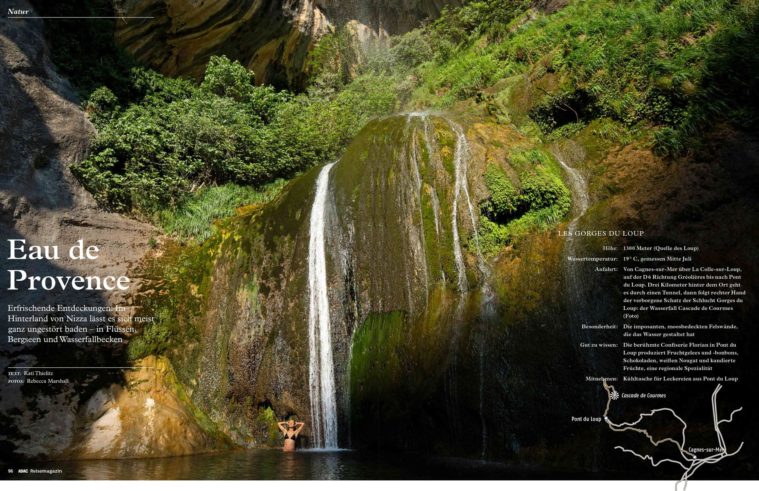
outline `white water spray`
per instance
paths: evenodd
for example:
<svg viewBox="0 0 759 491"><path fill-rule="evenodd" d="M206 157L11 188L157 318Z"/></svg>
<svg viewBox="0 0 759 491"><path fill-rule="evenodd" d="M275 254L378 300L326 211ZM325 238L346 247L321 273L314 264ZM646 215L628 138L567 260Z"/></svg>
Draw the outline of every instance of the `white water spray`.
<svg viewBox="0 0 759 491"><path fill-rule="evenodd" d="M592 342L592 337L589 331L580 329L582 323L596 318L595 308L597 300L588 298L586 280L588 274L587 264L578 262L566 261L564 268L564 274L566 285L565 289L568 300L569 333L576 347L583 342ZM568 165L556 152L554 155L565 172L572 194L574 209L574 216L568 226L568 235L565 242L564 251L567 257L577 256L581 245L575 234L579 221L589 208L590 202L588 185L579 170ZM580 354L581 360L586 360L587 365L586 369L595 374L597 367L596 357ZM597 465L600 450L594 446L592 453L593 465ZM591 404L596 403L594 395Z"/></svg>
<svg viewBox="0 0 759 491"><path fill-rule="evenodd" d="M430 128L429 114L425 112L410 112L407 118L407 125L411 122L413 118L420 118L422 123L422 134L430 164L433 165L432 160L435 153L433 141L434 137ZM419 163L420 159L418 135L412 130L413 134L412 145L412 159L415 181L417 186L421 228L422 237L424 237L422 206L421 200L423 185L419 170ZM433 186L429 194L433 212L433 217L435 229L436 239L440 240L441 229L440 226L440 206L436 191ZM445 273L442 266L440 272L442 281L445 282ZM424 260L425 268L425 277L429 274L425 256Z"/></svg>
<svg viewBox="0 0 759 491"><path fill-rule="evenodd" d="M459 291L465 291L467 287L466 282L465 267L463 259L458 228L458 222L457 218L458 212L458 201L461 187L459 177L458 164L455 175L454 196L452 204L452 224L453 246L454 259L456 267L458 278L457 284ZM456 154L458 155L459 151L457 146ZM458 163L458 158L456 160Z"/></svg>
<svg viewBox="0 0 759 491"><path fill-rule="evenodd" d="M330 171L335 163L331 163L322 168L316 182L316 191L311 211L308 265L309 305L309 322L308 326L309 344L309 385L314 442L316 448L338 448L337 412L335 379L330 326L330 312L327 291L327 279L325 245L325 211Z"/></svg>
<svg viewBox="0 0 759 491"><path fill-rule="evenodd" d="M573 233L579 220L587 210L590 202L588 188L587 184L581 173L576 169L570 166L557 156L557 160L566 173L571 187L576 206L576 212L575 216L569 225L569 231ZM571 234L569 241L573 236Z"/></svg>
<svg viewBox="0 0 759 491"><path fill-rule="evenodd" d="M432 206L433 212L435 231L435 236L437 241L440 241L441 237L440 220L440 206L438 198L436 193L434 189L430 193L430 198ZM446 279L445 272L441 264L440 273L442 282L445 283Z"/></svg>
<svg viewBox="0 0 759 491"><path fill-rule="evenodd" d="M468 214L473 231L479 267L482 273L485 273L484 261L481 254L478 234L473 205L469 194L467 178L467 171L469 155L469 145L462 127L452 121L448 120L449 125L457 137L454 156L455 173L454 194L452 206L452 225L454 249L454 258L458 275L458 285L459 291L466 291L467 287L466 280L466 274L458 228L458 202L462 195L465 199Z"/></svg>
<svg viewBox="0 0 759 491"><path fill-rule="evenodd" d="M569 224L568 229L569 234L565 244L567 256L576 256L579 245L574 233L580 219L585 213L589 207L590 202L588 189L588 185L582 175L577 169L566 164L563 159L556 155L557 160L566 173L574 201L575 207L575 215ZM570 311L570 320L574 329L584 319L588 317L586 310L587 305L583 288L583 265L568 263L565 269L565 276L568 287L568 294L572 303Z"/></svg>
<svg viewBox="0 0 759 491"><path fill-rule="evenodd" d="M489 272L481 252L477 223L468 188L467 174L469 159L469 145L463 128L458 124L449 120L449 124L457 138L454 157L455 171L455 180L453 210L454 254L459 272L459 291L465 291L466 283L462 289L462 279L463 263L458 263L461 256L461 248L457 225L458 199L463 195L466 205L466 209L472 229L479 270L483 279L481 288L482 298L480 312L480 326L477 338L479 357L479 414L481 425L481 460L486 459L488 434L485 416L485 327L488 323L492 323L495 316L494 304L495 300L494 294L487 282Z"/></svg>
<svg viewBox="0 0 759 491"><path fill-rule="evenodd" d="M419 169L419 157L417 132L411 127L411 161L410 163L415 180L416 197L419 215L419 233L421 245L421 249L419 252L423 269L422 273L424 278L425 296L425 306L429 295L429 288L428 269L426 251L426 242L424 228L424 222L422 200L422 182ZM408 116L407 125L409 124L412 116Z"/></svg>

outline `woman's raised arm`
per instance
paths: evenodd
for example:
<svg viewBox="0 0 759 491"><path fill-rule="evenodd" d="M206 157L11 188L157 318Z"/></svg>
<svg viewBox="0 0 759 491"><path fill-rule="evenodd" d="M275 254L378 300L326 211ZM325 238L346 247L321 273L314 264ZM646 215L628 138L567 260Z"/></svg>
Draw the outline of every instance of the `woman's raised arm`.
<svg viewBox="0 0 759 491"><path fill-rule="evenodd" d="M301 431L304 428L305 424L304 422L296 422L295 435L297 436Z"/></svg>

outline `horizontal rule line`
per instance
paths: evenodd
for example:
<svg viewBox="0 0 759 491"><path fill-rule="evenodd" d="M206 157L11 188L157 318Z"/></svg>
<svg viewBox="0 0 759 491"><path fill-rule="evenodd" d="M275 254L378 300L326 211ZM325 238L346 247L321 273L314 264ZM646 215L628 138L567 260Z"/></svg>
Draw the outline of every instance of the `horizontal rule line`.
<svg viewBox="0 0 759 491"><path fill-rule="evenodd" d="M77 367L67 366L45 367L39 367L34 366L30 367L7 367L7 369L156 369L155 367L139 366L124 366L102 367Z"/></svg>
<svg viewBox="0 0 759 491"><path fill-rule="evenodd" d="M8 16L5 18L12 19L152 19L155 17L139 16Z"/></svg>

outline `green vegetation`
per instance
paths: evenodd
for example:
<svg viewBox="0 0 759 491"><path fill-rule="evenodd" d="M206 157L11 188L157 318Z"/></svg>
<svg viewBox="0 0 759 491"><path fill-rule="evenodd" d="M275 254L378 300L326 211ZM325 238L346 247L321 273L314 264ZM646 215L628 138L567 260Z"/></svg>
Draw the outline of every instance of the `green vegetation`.
<svg viewBox="0 0 759 491"><path fill-rule="evenodd" d="M218 233L202 244L192 242L181 247L171 240L164 248L164 256L150 259L142 266L142 275L149 287L148 293L140 302L141 307L155 319L143 328L140 334L130 339L127 349L128 360L137 360L149 355L163 355L174 349L199 341L201 320L205 314L212 280L210 272L217 253L217 248L222 241Z"/></svg>
<svg viewBox="0 0 759 491"><path fill-rule="evenodd" d="M353 39L353 35L346 27L335 32L325 35L317 44L310 54L310 69L314 75L312 78L310 90L312 93L317 92L327 93L339 91L352 80L355 75L355 68L359 63L361 54Z"/></svg>
<svg viewBox="0 0 759 491"><path fill-rule="evenodd" d="M481 206L481 210L485 215L498 222L504 222L517 213L520 206L520 197L516 188L500 166L496 164L490 163L487 168L485 175L485 182L491 194L490 199L485 201Z"/></svg>
<svg viewBox="0 0 759 491"><path fill-rule="evenodd" d="M520 150L510 153L510 164L517 171L519 178L519 186L514 185L499 164L489 164L485 174L485 181L491 196L480 205L482 215L479 229L481 248L485 254L493 254L517 237L531 231L544 229L559 222L569 211L571 204L570 192L561 180L560 168L545 152L538 150Z"/></svg>
<svg viewBox="0 0 759 491"><path fill-rule="evenodd" d="M371 118L410 108L448 109L465 125L468 114L488 114L493 124L513 124L521 133L505 158L488 163L482 176L490 196L481 201L477 245L489 257L512 245L519 247L523 274L539 271L538 288L518 276L495 275L499 298L521 298L509 315L518 319L544 306L544 296L560 283L558 266L544 269L545 261L558 261L559 250L541 250L541 242L519 241L526 235L549 229L566 218L571 198L558 164L545 149L546 142L572 138L580 142L590 160L598 158L612 146L640 143L669 158L687 153L716 122L755 129L758 111L759 66L758 3L753 0L575 0L551 15L531 8L532 1L477 0L447 11L435 22L361 51L345 29L322 38L311 56L312 79L303 94L255 85L253 73L236 61L212 57L201 80L172 79L136 65L105 36L112 23L91 23L80 31L51 24L54 62L75 82L97 131L88 158L71 169L103 207L146 217L186 243L170 242L147 268L147 288L138 304L157 318L128 342L128 359L137 360L151 354L169 356L185 383L203 373L198 354L205 345L217 353L229 353L231 319L238 304L255 311L269 306L257 303L288 268L285 261L294 254L295 230L303 224L300 204L272 210L254 207L215 230L212 223L234 214L240 206L270 202L291 178L337 157ZM432 317L418 330L404 312L369 313L354 334L349 370L354 423L361 428L361 419L408 421L425 410L407 402L424 400L418 389L435 390L436 379L413 379L446 367L441 343L451 338L439 330L446 321L445 296L453 289L441 285L424 313ZM456 278L454 259L438 250L453 250L446 218L441 239L433 227L433 195L447 217L452 206L443 187L421 190L425 241L438 247L427 246L430 270L442 270L449 281ZM378 124L371 138L386 138L385 154L357 148L353 173L373 158L388 162L397 156L399 137ZM272 408L243 409L269 442L278 440ZM214 363L223 381L206 390L219 407L226 403L230 360L222 356ZM453 175L454 134L434 127L444 169ZM301 200L312 190L313 179L293 181L286 199ZM237 304L223 305L224 317L211 317L217 298L211 292L226 292ZM264 256L266 265L256 278L250 270ZM108 7L109 1L93 0L86 5ZM433 158L421 147L422 162ZM73 13L60 6L53 14ZM390 236L389 244L406 239ZM434 167L422 164L422 173Z"/></svg>
<svg viewBox="0 0 759 491"><path fill-rule="evenodd" d="M485 215L481 215L478 229L480 252L486 257L495 255L502 250L502 248L510 243L510 238L506 226L493 222Z"/></svg>
<svg viewBox="0 0 759 491"><path fill-rule="evenodd" d="M159 319L169 318L171 314L169 310L163 309L156 312L158 320L150 324L136 337L128 343L127 354L129 360L137 360L152 354L161 354L168 350L176 340L170 323Z"/></svg>
<svg viewBox="0 0 759 491"><path fill-rule="evenodd" d="M194 239L203 241L210 236L212 229L211 225L215 220L232 215L236 209L244 205L263 203L270 201L284 186L286 180L278 180L264 186L260 190L253 188L234 184L206 187L187 198L175 208L169 208L162 210L158 216L158 222L167 233L175 235L183 239Z"/></svg>
<svg viewBox="0 0 759 491"><path fill-rule="evenodd" d="M747 129L756 125L759 113L757 72L748 68L758 63L757 17L759 9L755 1L641 0L622 2L607 0L576 1L550 14L531 8L533 1L478 0L466 3L463 7L448 9L434 23L390 40L389 49L370 48L358 55L342 34L325 43L318 59L331 61L316 66L315 87L327 86L334 92L349 90L355 82L385 77L404 107L447 108L461 102L485 108L500 123L514 123L524 133L546 142L573 137L589 126L603 148L643 139L661 156L679 156L700 143L702 133L721 120ZM490 169L484 177L492 194L483 204L480 234L484 250L496 251L520 234L558 222L569 210L569 194L561 182L561 172L551 158L512 154L512 166L519 167L518 184ZM519 163L521 157L536 164L528 166ZM339 65L340 77L328 78Z"/></svg>
<svg viewBox="0 0 759 491"><path fill-rule="evenodd" d="M418 426L418 421L412 422L412 415L418 416L422 409L418 401L423 401L422 393L435 391L437 380L429 375L441 366L439 346L432 340L420 338L420 333L412 328L404 312L393 311L383 313L371 312L357 329L353 338L350 365L351 420L363 437L385 439L393 436L377 436L375 431L367 430L374 423L380 421L397 421L403 426ZM418 371L409 373L408 366L418 367Z"/></svg>
<svg viewBox="0 0 759 491"><path fill-rule="evenodd" d="M363 59L361 65L341 70L340 82L332 90L349 87L351 73L361 77L385 75L395 82L403 103L415 107L446 108L461 100L483 103L499 121L513 122L532 134L529 125L536 125L542 137L553 139L570 136L597 118L605 118L619 123L629 130L644 130L654 135L651 144L660 155L678 156L698 142L701 132L720 120L747 128L755 127L759 110L759 74L749 68L759 64L758 7L754 1L716 0L638 0L626 2L607 0L575 1L550 15L530 8L529 1L477 0L455 9L446 9L434 23L390 40L390 49L369 49L363 56L345 55L346 43L332 43L332 68L338 60Z"/></svg>
<svg viewBox="0 0 759 491"><path fill-rule="evenodd" d="M164 216L166 209L195 207L191 201L204 201L204 206L229 203L192 194L199 187L231 183L259 188L278 179L288 179L310 167L332 160L371 115L387 113L395 107L395 96L380 79L358 79L334 98L319 97L279 92L268 86L255 86L252 72L224 57L213 57L199 86L187 80L167 78L149 70L135 68L130 71L131 102L122 107L117 96L104 86L93 91L85 105L99 131L92 144L90 157L72 168L102 206L119 211L138 213L149 217ZM228 211L226 207L218 210L207 210L206 216L224 216Z"/></svg>
<svg viewBox="0 0 759 491"><path fill-rule="evenodd" d="M604 0L577 1L550 15L533 12L523 13L526 2L474 1L463 8L449 11L425 30L427 42L436 48L437 57L415 67L415 77L419 82L414 98L429 105L446 106L463 99L488 100L506 99L507 120L528 116L546 135L569 124L582 126L599 117L610 118L630 127L654 128L654 149L662 155L679 155L695 142L701 131L720 120L747 127L757 124L759 77L754 70L747 70L759 62L756 1L642 0L623 2ZM511 75L526 75L530 78L516 77L506 80Z"/></svg>
<svg viewBox="0 0 759 491"><path fill-rule="evenodd" d="M436 21L384 43L360 47L346 28L323 37L310 55L311 82L302 95L253 85L253 74L236 62L220 57L212 58L200 83L168 78L135 65L103 35L110 25L96 23L74 36L54 36L53 58L86 96L86 107L99 131L89 158L73 170L102 205L111 209L144 215L180 236L208 237L202 222L229 215L236 205L270 199L267 185L335 158L368 119L406 107L447 108L462 102L485 109L500 123L513 123L526 134L544 141L573 137L589 126L600 128L605 146L644 138L660 156L678 156L697 145L703 132L721 120L747 129L757 125L759 74L746 68L759 65L758 3L747 0L638 0L623 2L608 0L575 1L553 13L541 12L530 1L474 0L458 8L447 8ZM533 176L519 174L519 185L489 172L485 177L493 195L485 204L483 230L509 226L516 233L526 223L552 223L565 205L552 176L538 169ZM91 0L85 4L92 12L110 8L105 1ZM97 60L86 48L100 46ZM215 194L207 190L215 186L226 186ZM66 14L64 6L47 13ZM251 187L249 193L231 185ZM491 236L503 241L502 231Z"/></svg>
<svg viewBox="0 0 759 491"><path fill-rule="evenodd" d="M391 382L393 378L402 376L402 359L407 355L408 347L408 340L404 335L408 328L406 322L405 313L396 311L385 313L370 313L367 318L356 332L352 345L351 372L352 395L363 396L363 391L381 389L394 386Z"/></svg>
<svg viewBox="0 0 759 491"><path fill-rule="evenodd" d="M271 407L266 407L258 410L255 420L256 429L258 434L264 437L263 443L268 446L273 447L279 446L281 442L281 435L277 424L279 420Z"/></svg>

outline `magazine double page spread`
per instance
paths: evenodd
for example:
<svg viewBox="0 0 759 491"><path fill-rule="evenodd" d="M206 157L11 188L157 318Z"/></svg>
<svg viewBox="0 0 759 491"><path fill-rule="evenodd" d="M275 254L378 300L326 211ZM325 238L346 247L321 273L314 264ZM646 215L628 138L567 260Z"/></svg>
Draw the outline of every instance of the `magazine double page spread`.
<svg viewBox="0 0 759 491"><path fill-rule="evenodd" d="M689 481L719 481L719 487L757 478L757 332L759 275L759 3L753 0L314 0L104 0L54 1L0 0L0 473L4 479L61 480L364 480L653 481L682 490Z"/></svg>

